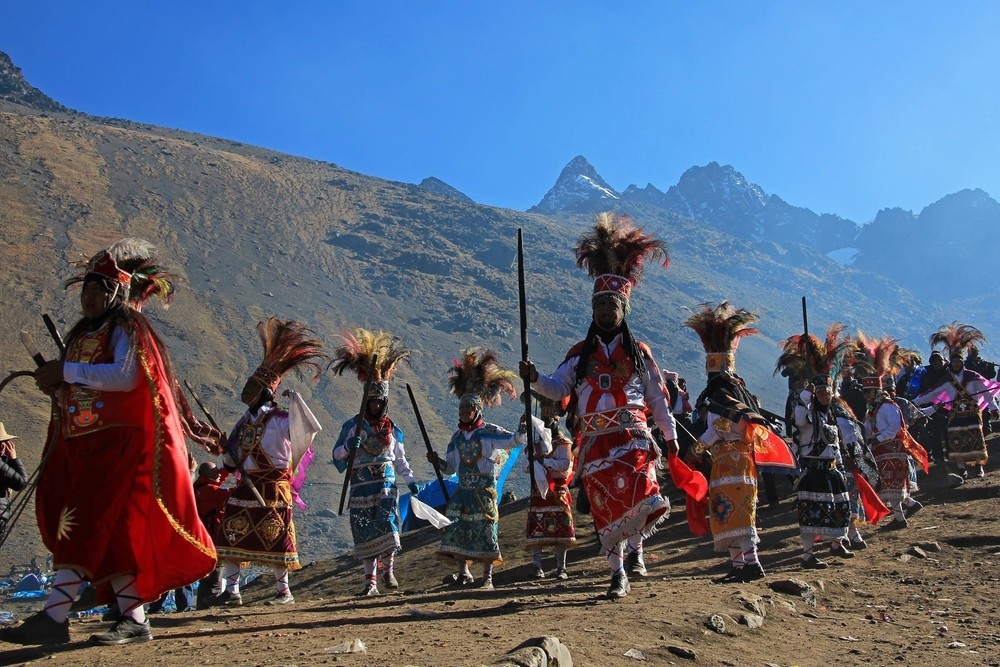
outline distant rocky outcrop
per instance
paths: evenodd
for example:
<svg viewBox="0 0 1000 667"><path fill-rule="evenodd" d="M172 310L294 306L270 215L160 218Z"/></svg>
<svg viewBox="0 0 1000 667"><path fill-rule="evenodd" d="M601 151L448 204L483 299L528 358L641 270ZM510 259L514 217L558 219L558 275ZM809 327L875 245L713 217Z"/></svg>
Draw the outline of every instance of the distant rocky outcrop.
<svg viewBox="0 0 1000 667"><path fill-rule="evenodd" d="M31 85L25 80L20 68L15 65L10 57L0 50L0 100L22 105L45 112L68 112L72 110L60 104Z"/></svg>
<svg viewBox="0 0 1000 667"><path fill-rule="evenodd" d="M454 187L435 177L428 177L419 182L419 187L444 197L468 203L475 203L475 201Z"/></svg>
<svg viewBox="0 0 1000 667"><path fill-rule="evenodd" d="M621 195L609 185L583 156L576 156L564 167L556 182L537 205L529 209L530 213L550 214L555 213L580 213L597 212L613 208Z"/></svg>

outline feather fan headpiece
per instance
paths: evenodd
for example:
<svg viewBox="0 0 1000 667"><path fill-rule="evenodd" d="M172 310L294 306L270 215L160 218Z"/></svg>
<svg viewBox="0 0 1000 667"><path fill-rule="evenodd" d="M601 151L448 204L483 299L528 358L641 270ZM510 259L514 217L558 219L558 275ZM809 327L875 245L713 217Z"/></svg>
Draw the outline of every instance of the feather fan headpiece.
<svg viewBox="0 0 1000 667"><path fill-rule="evenodd" d="M735 368L735 353L742 338L759 333L757 329L750 326L758 320L758 315L748 310L735 308L727 301L723 301L716 306L709 303L701 304L698 310L685 320L683 324L692 329L698 334L706 354L706 371L710 375Z"/></svg>
<svg viewBox="0 0 1000 667"><path fill-rule="evenodd" d="M985 337L979 329L971 325L963 324L954 321L951 323L943 326L930 336L929 340L932 350L937 344L941 344L948 349L950 357L961 357L967 349L977 343L981 343L986 341Z"/></svg>
<svg viewBox="0 0 1000 667"><path fill-rule="evenodd" d="M594 228L580 238L576 249L577 265L586 270L589 276L595 279L592 299L602 294L611 294L624 301L626 313L631 309L629 302L632 289L639 283L646 261L662 259L664 268L670 264L665 244L640 228L635 227L630 217L605 211L597 216Z"/></svg>
<svg viewBox="0 0 1000 667"><path fill-rule="evenodd" d="M129 306L140 312L152 296L160 298L167 307L173 298L175 276L164 267L158 264L155 255L155 248L150 242L136 238L126 238L116 242L106 249L95 254L90 260L75 265L84 271L64 282L66 287L83 282L90 276L97 276L124 290L125 299Z"/></svg>
<svg viewBox="0 0 1000 667"><path fill-rule="evenodd" d="M372 358L377 355L369 397L387 399L389 395L389 382L401 362L409 362L410 350L404 347L401 339L383 331L374 332L363 328L356 328L351 332L347 332L341 335L343 342L334 352L334 359L331 366L334 373L342 375L349 370L354 371L361 382L366 382Z"/></svg>
<svg viewBox="0 0 1000 667"><path fill-rule="evenodd" d="M864 333L858 332L851 356L853 364L869 374L861 379L863 387L867 389L881 389L885 381L891 381L905 365L913 363L917 353L899 346L898 340L892 337L872 338L867 337Z"/></svg>
<svg viewBox="0 0 1000 667"><path fill-rule="evenodd" d="M846 325L835 323L828 328L824 341L813 335L793 335L781 343L783 352L777 360L775 372L787 371L800 379L809 381L817 385L821 384L834 386L847 357L847 354L853 343L849 337L844 335Z"/></svg>
<svg viewBox="0 0 1000 667"><path fill-rule="evenodd" d="M309 367L315 370L314 381L318 379L322 371L322 364L330 358L322 352L323 343L317 339L309 337L315 333L300 322L280 319L272 316L264 322L259 322L257 326L258 333L263 349L263 361L250 377L274 392L285 374L293 369L299 371L304 367Z"/></svg>
<svg viewBox="0 0 1000 667"><path fill-rule="evenodd" d="M472 401L478 408L499 406L504 392L512 398L517 398L515 382L520 378L515 371L504 368L499 362L496 352L480 347L470 347L463 350L461 359L453 359L453 366L449 372L448 383L452 394L459 396L462 402Z"/></svg>

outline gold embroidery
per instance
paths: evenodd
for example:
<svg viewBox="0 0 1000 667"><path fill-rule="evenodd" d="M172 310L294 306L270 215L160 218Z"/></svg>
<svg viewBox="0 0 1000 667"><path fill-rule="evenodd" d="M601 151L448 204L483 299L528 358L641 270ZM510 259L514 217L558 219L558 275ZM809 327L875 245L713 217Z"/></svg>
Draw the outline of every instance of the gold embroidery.
<svg viewBox="0 0 1000 667"><path fill-rule="evenodd" d="M244 510L232 516L228 516L224 519L223 532L228 542L232 545L241 541L252 529L252 522L248 513Z"/></svg>
<svg viewBox="0 0 1000 667"><path fill-rule="evenodd" d="M284 522L276 512L270 512L267 517L258 523L257 528L257 532L264 544L270 549L284 531L285 526Z"/></svg>
<svg viewBox="0 0 1000 667"><path fill-rule="evenodd" d="M75 508L71 508L67 506L63 510L59 519L57 533L57 540L65 539L69 539L71 531L77 524L75 521Z"/></svg>

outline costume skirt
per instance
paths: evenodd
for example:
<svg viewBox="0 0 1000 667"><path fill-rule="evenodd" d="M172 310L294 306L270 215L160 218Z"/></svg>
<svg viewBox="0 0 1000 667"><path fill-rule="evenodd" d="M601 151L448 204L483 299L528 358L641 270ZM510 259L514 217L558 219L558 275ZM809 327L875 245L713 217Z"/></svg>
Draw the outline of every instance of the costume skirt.
<svg viewBox="0 0 1000 667"><path fill-rule="evenodd" d="M227 502L224 517L219 529L216 543L219 559L283 567L293 570L300 569L294 525L292 516L293 504L290 482L290 470L249 470L248 477L266 502L263 508L245 483L240 483Z"/></svg>
<svg viewBox="0 0 1000 667"><path fill-rule="evenodd" d="M948 422L947 435L947 448L949 461L953 463L966 464L985 464L988 460L988 454L982 424L982 413L974 407L971 411L953 411Z"/></svg>
<svg viewBox="0 0 1000 667"><path fill-rule="evenodd" d="M846 538L851 516L851 511L847 485L844 474L836 468L836 460L808 457L801 457L800 465L805 469L798 485L796 505L801 536L817 536L829 539Z"/></svg>
<svg viewBox="0 0 1000 667"><path fill-rule="evenodd" d="M647 430L627 429L598 435L584 435L582 443L583 461L579 471L585 491L590 502L595 527L605 553L615 549L623 540L635 535L649 536L669 514L669 501L661 496L655 472L655 462Z"/></svg>
<svg viewBox="0 0 1000 667"><path fill-rule="evenodd" d="M138 428L118 427L56 442L41 474L37 490L36 511L40 530L46 545L53 554L53 568L58 569L73 569L82 573L86 579L96 586L111 577L137 571L137 563L130 537L141 525L144 517L132 510L137 506L131 499L136 483L136 471L142 466L144 433Z"/></svg>
<svg viewBox="0 0 1000 667"><path fill-rule="evenodd" d="M881 485L879 496L888 507L892 508L910 496L910 470L909 457L901 441L897 439L893 439L882 442L873 443L871 450L877 464Z"/></svg>
<svg viewBox="0 0 1000 667"><path fill-rule="evenodd" d="M528 512L526 530L526 548L531 549L537 547L553 545L566 547L572 545L576 540L572 509L572 498L567 484L564 479L550 479L548 492L544 500L533 487Z"/></svg>
<svg viewBox="0 0 1000 667"><path fill-rule="evenodd" d="M355 546L353 552L356 557L364 559L396 552L400 550L400 519L398 511L398 494L395 483L395 477L391 462L380 462L357 468L352 475L349 504L350 514L350 524Z"/></svg>
<svg viewBox="0 0 1000 667"><path fill-rule="evenodd" d="M754 544L759 542L755 521L757 497L757 469L749 450L750 445L741 440L727 441L721 440L712 447L712 468L709 483L709 523L716 551L726 552L732 547L744 545L747 538Z"/></svg>
<svg viewBox="0 0 1000 667"><path fill-rule="evenodd" d="M496 487L496 478L489 474L477 473L468 473L459 475L459 487L452 495L445 514L453 522L444 528L438 555L492 563L498 565L503 563L498 543L498 522L499 518Z"/></svg>

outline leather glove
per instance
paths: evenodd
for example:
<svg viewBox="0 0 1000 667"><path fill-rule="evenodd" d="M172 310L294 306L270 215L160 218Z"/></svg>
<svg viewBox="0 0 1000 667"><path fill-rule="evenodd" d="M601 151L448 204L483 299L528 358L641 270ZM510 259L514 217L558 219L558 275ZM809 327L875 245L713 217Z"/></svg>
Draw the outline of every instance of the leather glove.
<svg viewBox="0 0 1000 667"><path fill-rule="evenodd" d="M409 490L411 494L415 496L418 494L419 490L419 486L414 482L415 483L410 483L407 485Z"/></svg>
<svg viewBox="0 0 1000 667"><path fill-rule="evenodd" d="M361 446L362 440L361 436L355 436L346 442L346 447L348 451L354 451L358 450Z"/></svg>

